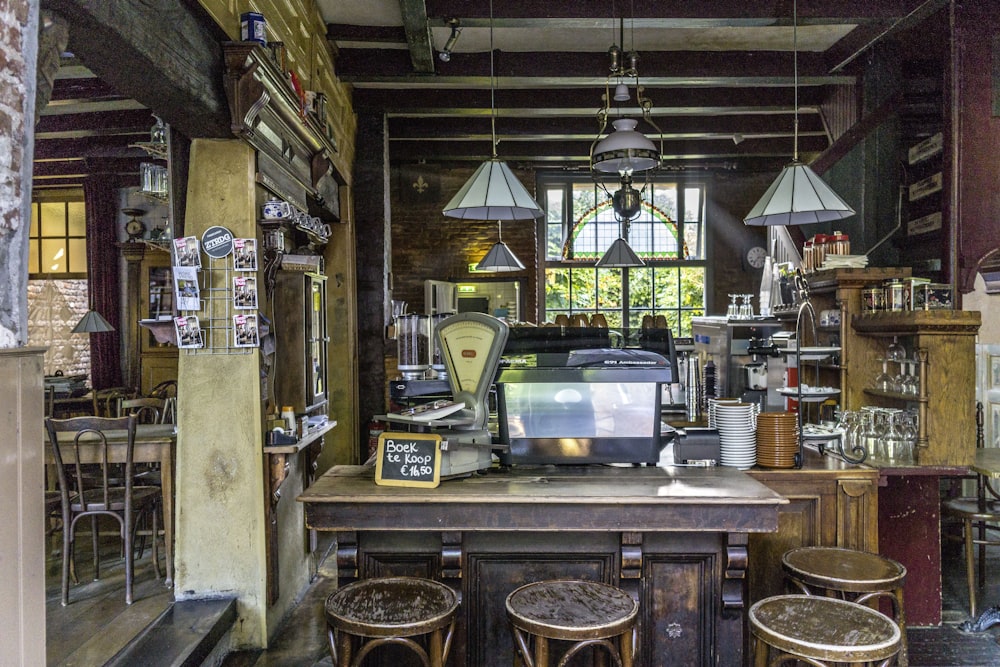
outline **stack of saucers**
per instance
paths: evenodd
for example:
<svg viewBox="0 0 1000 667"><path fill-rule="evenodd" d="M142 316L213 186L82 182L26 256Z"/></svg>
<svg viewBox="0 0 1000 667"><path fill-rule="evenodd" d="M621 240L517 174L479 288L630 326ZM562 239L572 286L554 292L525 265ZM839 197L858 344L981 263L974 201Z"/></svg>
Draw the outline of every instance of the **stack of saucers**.
<svg viewBox="0 0 1000 667"><path fill-rule="evenodd" d="M715 422L719 433L721 465L734 467L745 470L753 467L756 461L755 419L756 415L755 404L736 402L734 403L717 403L715 407Z"/></svg>
<svg viewBox="0 0 1000 667"><path fill-rule="evenodd" d="M799 442L797 418L797 412L765 412L757 415L757 464L763 466L771 468L792 468L795 464L795 458L799 451Z"/></svg>

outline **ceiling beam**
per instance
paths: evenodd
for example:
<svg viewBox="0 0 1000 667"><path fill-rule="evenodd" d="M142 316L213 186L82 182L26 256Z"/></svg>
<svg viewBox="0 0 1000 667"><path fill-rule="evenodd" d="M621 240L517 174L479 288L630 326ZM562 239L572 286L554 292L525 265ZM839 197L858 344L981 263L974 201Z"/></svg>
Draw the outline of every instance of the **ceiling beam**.
<svg viewBox="0 0 1000 667"><path fill-rule="evenodd" d="M225 38L196 2L179 2L175 0L145 0L141 2L94 2L87 0L42 0L41 6L63 15L71 26L69 48L88 68L115 89L134 98L161 116L163 120L188 137L231 137L228 107L223 88L222 54L218 44Z"/></svg>
<svg viewBox="0 0 1000 667"><path fill-rule="evenodd" d="M417 73L434 73L434 57L427 15L424 0L398 0L402 17L404 31L413 71Z"/></svg>

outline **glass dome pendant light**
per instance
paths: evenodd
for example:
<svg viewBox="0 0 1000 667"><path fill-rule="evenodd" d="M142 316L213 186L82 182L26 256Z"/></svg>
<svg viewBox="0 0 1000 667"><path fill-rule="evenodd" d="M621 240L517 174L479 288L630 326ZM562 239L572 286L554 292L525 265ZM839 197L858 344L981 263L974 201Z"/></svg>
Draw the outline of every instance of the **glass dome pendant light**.
<svg viewBox="0 0 1000 667"><path fill-rule="evenodd" d="M839 220L855 214L854 210L845 202L808 166L799 161L798 150L798 132L799 124L797 48L797 2L793 0L794 126L794 149L792 162L784 167L778 177L744 219L744 223L750 226L799 225Z"/></svg>

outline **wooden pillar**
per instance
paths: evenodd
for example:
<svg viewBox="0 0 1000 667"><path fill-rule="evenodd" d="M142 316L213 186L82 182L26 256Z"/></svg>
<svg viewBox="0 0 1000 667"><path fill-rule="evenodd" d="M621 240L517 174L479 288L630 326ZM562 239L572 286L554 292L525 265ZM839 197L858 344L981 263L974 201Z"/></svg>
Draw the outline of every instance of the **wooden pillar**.
<svg viewBox="0 0 1000 667"><path fill-rule="evenodd" d="M198 350L181 350L178 362L178 428L176 494L176 559L175 596L178 600L237 595L239 617L231 633L232 648L267 647L267 635L265 496L259 350L255 348L230 348L232 332L225 321L203 321L207 348ZM191 178L187 186L186 235L200 236L209 226L222 225L236 237L256 237L254 178L255 156L252 148L240 140L194 140L191 149ZM226 289L223 276L212 275L203 279L203 289ZM203 263L211 263L203 253Z"/></svg>
<svg viewBox="0 0 1000 667"><path fill-rule="evenodd" d="M385 328L387 324L389 292L391 288L388 262L391 255L388 155L384 113L358 109L358 121L354 189L365 194L355 199L357 272L358 348L359 367L365 370L359 382L359 422L363 431L372 415L385 413L386 378L384 368L385 346Z"/></svg>

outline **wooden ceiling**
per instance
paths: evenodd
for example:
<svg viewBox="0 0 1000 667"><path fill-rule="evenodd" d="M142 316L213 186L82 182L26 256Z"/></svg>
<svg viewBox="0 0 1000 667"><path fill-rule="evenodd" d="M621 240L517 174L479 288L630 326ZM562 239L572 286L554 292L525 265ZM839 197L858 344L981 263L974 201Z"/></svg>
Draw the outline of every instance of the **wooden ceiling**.
<svg viewBox="0 0 1000 667"><path fill-rule="evenodd" d="M651 117L662 132L665 167L705 166L720 168L776 169L791 159L794 150L796 57L798 73L798 150L807 163L828 148L835 138L823 111L830 99L855 99L859 72L872 48L906 39L930 17L940 18L947 0L814 0L746 2L742 0L571 0L545 2L523 0L317 0L328 26L328 38L338 47L337 75L354 87L354 104L359 113L384 111L388 118L390 160L399 161L478 161L489 155L495 121L498 156L507 160L553 166L584 166L599 126L597 119L609 73L608 47L613 43L638 53L639 83L653 104ZM639 116L633 88L631 101L612 107L611 115ZM448 61L439 58L454 24L462 28ZM642 123L639 129L656 140L656 128ZM944 46L927 41L924 48L936 51Z"/></svg>
<svg viewBox="0 0 1000 667"><path fill-rule="evenodd" d="M609 78L608 48L613 42L638 53L639 83L652 103L651 118L663 133L644 123L638 128L663 143L664 166L775 171L793 157L797 69L799 155L807 162L826 151L846 128L830 127L829 100L856 100L860 71L875 48L905 49L914 60L939 58L948 49L947 0L797 0L794 29L792 0L749 3L742 0L535 0L495 0L491 3L469 0L316 0L336 56L336 75L352 87L356 113L386 115L391 162L478 162L490 155L494 126L498 157L516 163L546 167L583 167L598 131L597 113ZM59 12L71 22L69 52L36 128L35 188L74 187L94 168L136 170L145 155L133 145L148 139L154 111L187 138L231 136L222 84L220 42L226 39L194 0L179 0L168 18L142 3L94 3L83 0L42 0L42 8ZM632 87L630 101L612 107L611 116L640 116ZM451 33L450 20L462 29L447 63L438 56ZM941 71L932 66L927 76L941 78Z"/></svg>

